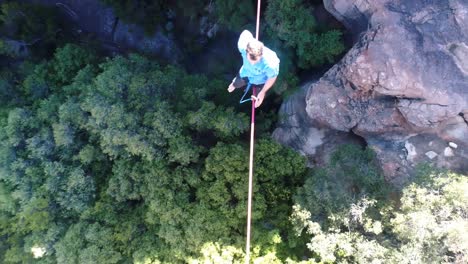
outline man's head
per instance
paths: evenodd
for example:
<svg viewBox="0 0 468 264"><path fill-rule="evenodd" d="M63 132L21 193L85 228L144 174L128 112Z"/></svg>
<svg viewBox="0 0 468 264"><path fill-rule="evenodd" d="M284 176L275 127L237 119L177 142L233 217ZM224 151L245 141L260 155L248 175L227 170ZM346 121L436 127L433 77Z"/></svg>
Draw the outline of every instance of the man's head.
<svg viewBox="0 0 468 264"><path fill-rule="evenodd" d="M257 62L261 59L263 52L263 47L264 47L263 43L255 39L253 39L248 43L246 48L247 56L248 60L253 64Z"/></svg>

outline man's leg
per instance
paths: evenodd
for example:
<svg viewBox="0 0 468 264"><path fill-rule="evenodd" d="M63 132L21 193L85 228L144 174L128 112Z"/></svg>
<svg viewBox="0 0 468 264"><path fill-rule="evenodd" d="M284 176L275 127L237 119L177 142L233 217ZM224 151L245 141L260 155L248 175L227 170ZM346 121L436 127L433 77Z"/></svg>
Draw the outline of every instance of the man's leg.
<svg viewBox="0 0 468 264"><path fill-rule="evenodd" d="M231 84L229 85L228 90L229 92L233 92L235 89L242 88L246 86L248 82L248 78L247 77L241 78L239 74L237 74L237 75L233 80Z"/></svg>

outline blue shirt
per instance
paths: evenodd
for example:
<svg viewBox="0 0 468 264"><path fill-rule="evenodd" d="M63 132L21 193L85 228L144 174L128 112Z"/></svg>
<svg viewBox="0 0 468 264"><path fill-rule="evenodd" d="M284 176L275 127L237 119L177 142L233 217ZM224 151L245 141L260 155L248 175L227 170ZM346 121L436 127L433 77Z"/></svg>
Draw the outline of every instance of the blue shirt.
<svg viewBox="0 0 468 264"><path fill-rule="evenodd" d="M275 52L268 48L264 46L263 49L263 54L260 60L256 64L251 64L247 58L247 54L246 50L248 42L254 38L251 32L244 30L241 34L239 38L238 44L238 48L241 54L243 61L243 65L239 71L240 77L248 77L250 83L259 85L265 83L267 79L272 78L278 76L279 72L279 65L280 61Z"/></svg>

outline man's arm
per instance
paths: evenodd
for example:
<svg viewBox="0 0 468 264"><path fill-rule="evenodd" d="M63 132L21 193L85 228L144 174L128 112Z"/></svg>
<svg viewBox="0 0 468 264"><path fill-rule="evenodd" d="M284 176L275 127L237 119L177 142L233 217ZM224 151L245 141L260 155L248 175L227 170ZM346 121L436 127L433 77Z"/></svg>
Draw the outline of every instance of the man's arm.
<svg viewBox="0 0 468 264"><path fill-rule="evenodd" d="M255 103L255 108L259 107L262 103L268 90L273 86L276 81L277 77L279 73L279 67L280 61L276 54L276 53L265 47L264 49L264 53L263 57L266 64L265 70L265 74L267 78L266 82L265 82L262 90L257 96Z"/></svg>
<svg viewBox="0 0 468 264"><path fill-rule="evenodd" d="M251 32L247 30L244 30L241 34L238 41L237 46L238 44L238 49L241 54L244 52L246 52L246 48L249 41L253 39L253 36ZM234 84L234 78L227 90L232 93L235 89ZM239 68L239 72L240 72L242 68L242 66L240 70Z"/></svg>
<svg viewBox="0 0 468 264"><path fill-rule="evenodd" d="M277 78L275 75L275 77L269 78L265 83L262 90L259 93L255 101L255 108L259 107L262 103L265 97L267 91L272 87L275 82Z"/></svg>

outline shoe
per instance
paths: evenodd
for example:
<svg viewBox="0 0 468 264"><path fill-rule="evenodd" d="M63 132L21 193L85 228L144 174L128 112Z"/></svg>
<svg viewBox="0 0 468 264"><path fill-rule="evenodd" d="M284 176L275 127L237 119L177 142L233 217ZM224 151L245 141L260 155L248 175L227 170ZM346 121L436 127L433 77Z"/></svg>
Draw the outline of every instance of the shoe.
<svg viewBox="0 0 468 264"><path fill-rule="evenodd" d="M230 93L234 91L235 89L234 85L231 83L228 88L229 89L227 89L229 93L230 91Z"/></svg>

